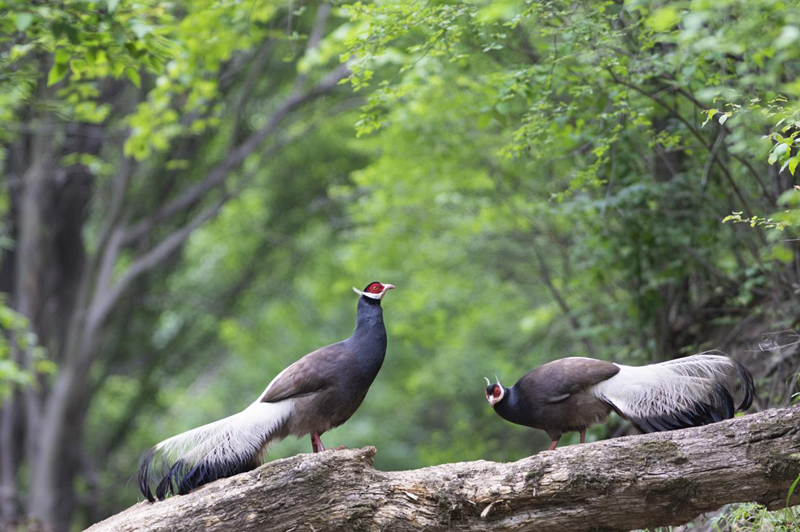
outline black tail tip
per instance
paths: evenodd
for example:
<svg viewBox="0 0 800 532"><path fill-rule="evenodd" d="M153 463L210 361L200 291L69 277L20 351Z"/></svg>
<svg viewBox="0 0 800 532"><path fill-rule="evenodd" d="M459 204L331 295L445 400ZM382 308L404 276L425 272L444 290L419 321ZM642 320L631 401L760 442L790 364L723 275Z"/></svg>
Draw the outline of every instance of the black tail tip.
<svg viewBox="0 0 800 532"><path fill-rule="evenodd" d="M156 453L155 449L151 449L142 456L139 463L138 472L138 481L140 490L149 502L155 502L155 499L149 487L150 480L150 473L151 465Z"/></svg>
<svg viewBox="0 0 800 532"><path fill-rule="evenodd" d="M736 370L741 380L741 383L744 394L742 401L736 410L741 411L747 410L752 404L755 394L755 389L752 374L740 363L735 360Z"/></svg>
<svg viewBox="0 0 800 532"><path fill-rule="evenodd" d="M256 458L221 462L204 459L196 464L192 464L182 459L177 460L174 464L163 463L163 468L157 464L153 473L153 463L156 458L157 452L153 449L144 454L140 462L138 473L139 487L141 492L149 502L162 501L172 495L185 495L204 484L252 470L260 464ZM154 493L150 489L151 482L156 483Z"/></svg>
<svg viewBox="0 0 800 532"><path fill-rule="evenodd" d="M159 501L163 501L168 495L175 495L175 485L182 481L181 480L185 473L186 467L186 463L182 460L178 460L163 477L157 486L155 494Z"/></svg>

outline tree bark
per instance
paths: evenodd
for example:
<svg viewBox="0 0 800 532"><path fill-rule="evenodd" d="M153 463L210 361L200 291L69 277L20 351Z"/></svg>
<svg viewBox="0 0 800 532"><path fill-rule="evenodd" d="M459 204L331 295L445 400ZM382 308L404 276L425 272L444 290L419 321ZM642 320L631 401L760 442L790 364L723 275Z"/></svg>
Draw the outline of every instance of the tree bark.
<svg viewBox="0 0 800 532"><path fill-rule="evenodd" d="M561 448L507 464L483 461L448 464L411 471L383 472L373 469L374 447L301 456L271 462L253 471L207 485L193 493L153 504L142 502L88 529L92 532L230 530L243 532L309 530L515 530L558 531L621 530L682 524L729 503L754 501L773 509L784 507L792 481L800 474L800 407L770 410L699 428L629 437ZM800 504L800 490L796 490L789 503Z"/></svg>

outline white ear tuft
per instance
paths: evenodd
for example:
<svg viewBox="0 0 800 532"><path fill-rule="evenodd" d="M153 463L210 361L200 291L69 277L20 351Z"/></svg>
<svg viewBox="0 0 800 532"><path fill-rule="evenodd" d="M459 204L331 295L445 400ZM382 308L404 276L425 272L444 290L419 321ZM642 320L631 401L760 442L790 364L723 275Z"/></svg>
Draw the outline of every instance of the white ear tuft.
<svg viewBox="0 0 800 532"><path fill-rule="evenodd" d="M360 296L367 297L373 299L380 300L385 292L378 294L374 294L361 291L354 287L352 287L353 291L360 295Z"/></svg>

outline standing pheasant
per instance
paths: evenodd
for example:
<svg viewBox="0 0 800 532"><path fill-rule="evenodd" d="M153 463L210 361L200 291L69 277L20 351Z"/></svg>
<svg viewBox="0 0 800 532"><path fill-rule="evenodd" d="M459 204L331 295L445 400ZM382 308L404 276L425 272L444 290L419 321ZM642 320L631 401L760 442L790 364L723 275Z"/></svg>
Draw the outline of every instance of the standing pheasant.
<svg viewBox="0 0 800 532"><path fill-rule="evenodd" d="M139 483L141 491L149 501L162 500L169 494L185 494L206 483L254 469L260 464L270 444L291 435L301 437L310 434L313 453L325 450L320 437L323 433L342 424L352 416L361 404L380 369L386 353L387 339L380 300L394 285L372 282L362 291L352 289L359 294L355 331L348 339L319 349L304 356L277 375L257 400L240 413L175 436L159 443L142 457L139 468ZM150 488L151 482L155 485L155 498Z"/></svg>

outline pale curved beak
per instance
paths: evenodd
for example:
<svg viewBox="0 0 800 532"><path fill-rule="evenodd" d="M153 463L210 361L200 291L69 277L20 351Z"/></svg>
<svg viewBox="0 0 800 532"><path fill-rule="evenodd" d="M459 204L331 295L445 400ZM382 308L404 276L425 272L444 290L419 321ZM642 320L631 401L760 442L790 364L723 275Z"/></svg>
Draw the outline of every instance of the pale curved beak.
<svg viewBox="0 0 800 532"><path fill-rule="evenodd" d="M389 284L385 284L384 287L384 292L391 289L394 289L397 288L393 285Z"/></svg>

